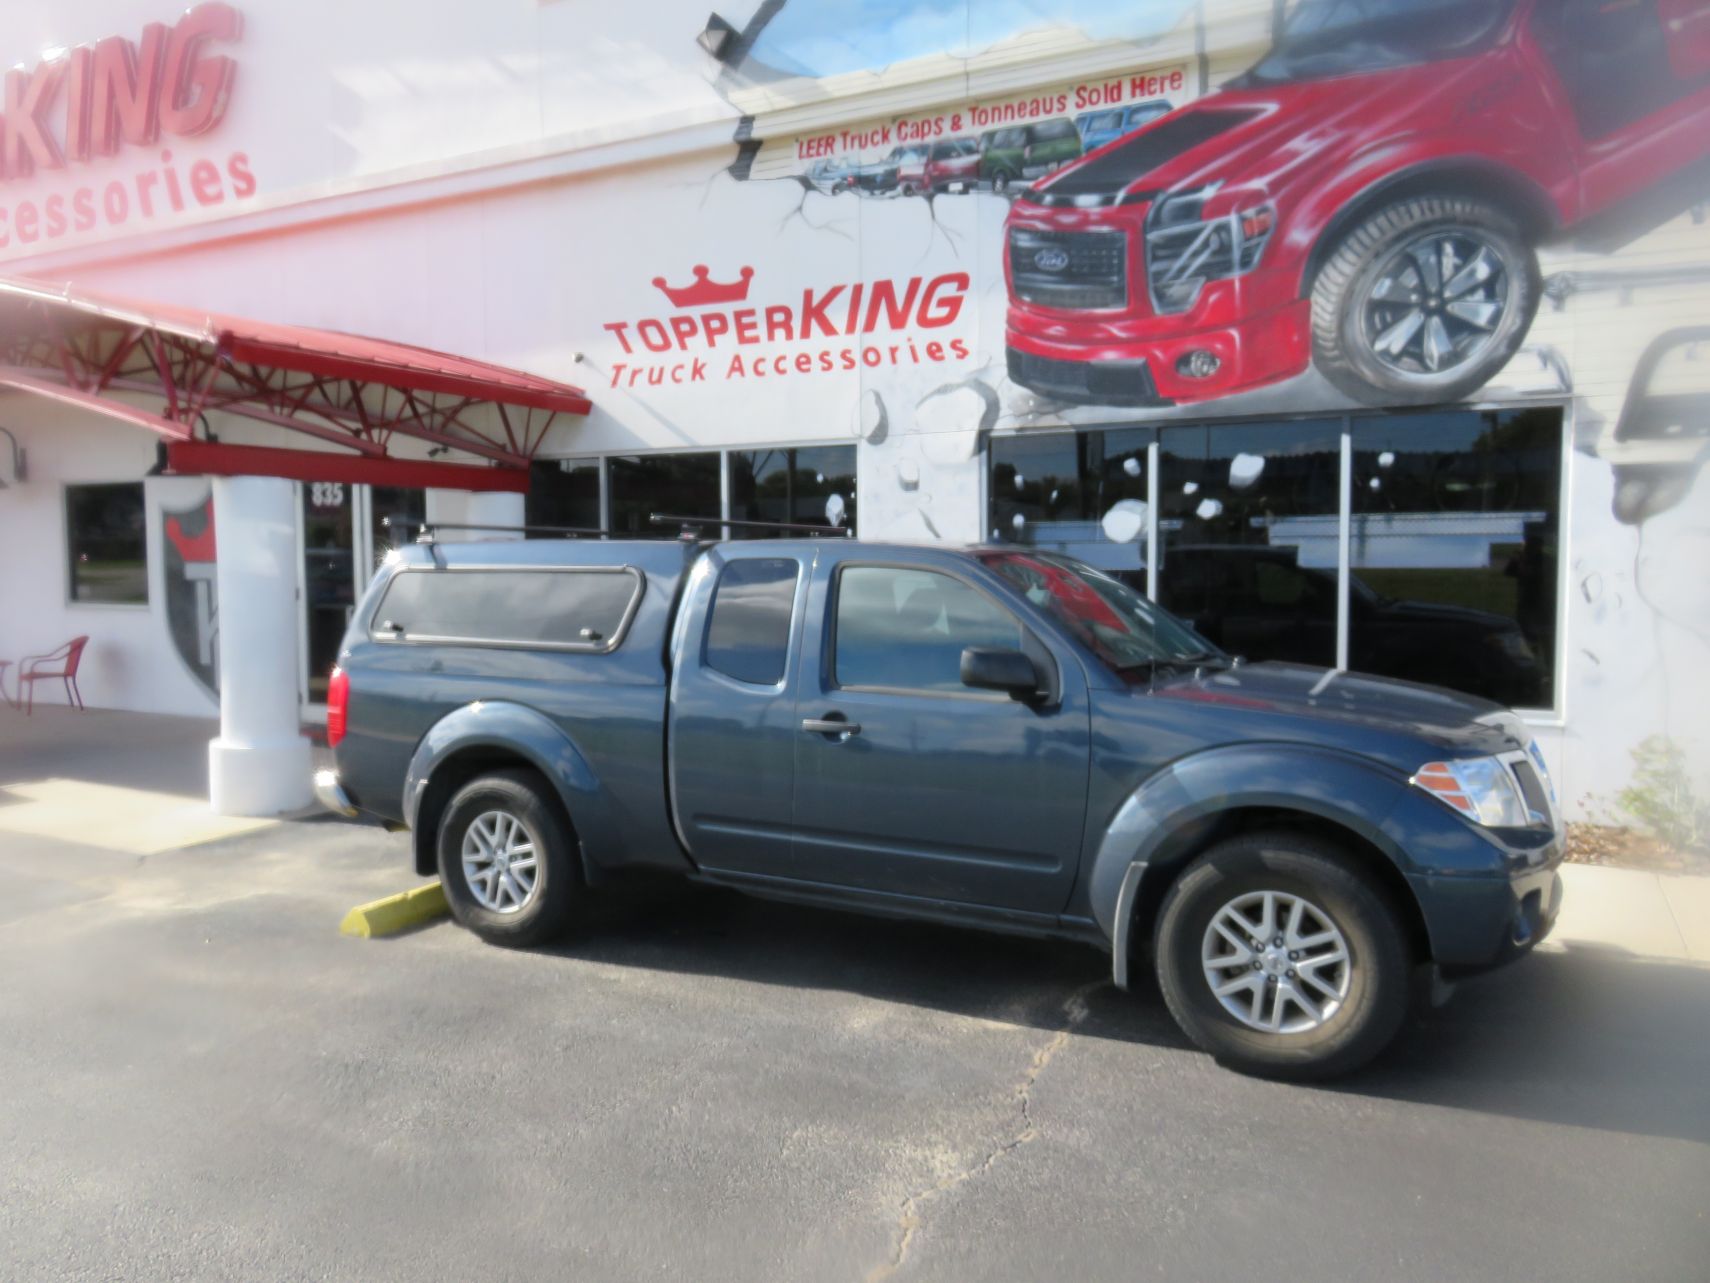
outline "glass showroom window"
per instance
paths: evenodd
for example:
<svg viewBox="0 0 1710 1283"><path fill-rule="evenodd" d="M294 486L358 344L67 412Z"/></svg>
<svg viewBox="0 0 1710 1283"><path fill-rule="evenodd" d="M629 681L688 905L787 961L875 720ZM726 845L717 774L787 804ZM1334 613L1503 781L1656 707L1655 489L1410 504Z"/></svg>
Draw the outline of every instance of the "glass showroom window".
<svg viewBox="0 0 1710 1283"><path fill-rule="evenodd" d="M649 517L654 513L707 519L714 526L722 516L721 456L716 452L615 457L608 459L610 495L610 528L615 537L675 539L680 532L677 528L651 525Z"/></svg>
<svg viewBox="0 0 1710 1283"><path fill-rule="evenodd" d="M537 460L530 465L530 489L525 499L525 524L532 526L552 526L588 529L602 528L600 508L600 461L596 459L580 460Z"/></svg>
<svg viewBox="0 0 1710 1283"><path fill-rule="evenodd" d="M1440 685L1522 708L1554 707L1562 415L1557 406L1498 412L1453 411L1010 436L993 439L991 450L991 535L995 540L1059 548L1144 589L1152 527L1162 547L1157 572L1159 602L1225 649L1252 659L1335 665L1339 623L1347 631L1347 665L1353 670ZM1350 581L1347 618L1338 615L1341 435L1350 434ZM1144 441L1156 438L1158 512L1146 506Z"/></svg>
<svg viewBox="0 0 1710 1283"><path fill-rule="evenodd" d="M1351 590L1349 628L1350 668L1455 688L1514 707L1548 709L1554 707L1562 433L1561 411L1551 407L1499 412L1437 412L1354 419L1352 428Z"/></svg>
<svg viewBox="0 0 1710 1283"><path fill-rule="evenodd" d="M778 448L731 452L731 519L782 522L800 522L852 529L855 524L855 489L856 453L853 445L805 448ZM788 531L764 532L735 528L731 534L741 537L788 535Z"/></svg>
<svg viewBox="0 0 1710 1283"><path fill-rule="evenodd" d="M148 600L144 490L141 483L66 486L66 512L69 562L68 585L70 601L82 603L146 604Z"/></svg>
<svg viewBox="0 0 1710 1283"><path fill-rule="evenodd" d="M1059 550L1116 574L1144 592L1145 545L1148 529L1146 501L1148 449L1157 435L1150 429L1121 429L1099 432L1026 435L999 438L993 441L990 486L993 540Z"/></svg>
<svg viewBox="0 0 1710 1283"><path fill-rule="evenodd" d="M1254 660L1282 660L1330 667L1336 664L1340 439L1342 420L1335 419L1166 428L1160 432L1159 528L1163 553L1158 578L1160 603L1224 649Z"/></svg>

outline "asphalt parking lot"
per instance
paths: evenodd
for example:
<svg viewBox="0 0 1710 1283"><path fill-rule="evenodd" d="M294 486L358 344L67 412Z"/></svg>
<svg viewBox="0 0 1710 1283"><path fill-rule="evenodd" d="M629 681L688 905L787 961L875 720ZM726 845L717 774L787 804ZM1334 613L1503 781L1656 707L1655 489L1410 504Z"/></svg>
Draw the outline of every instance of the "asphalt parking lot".
<svg viewBox="0 0 1710 1283"><path fill-rule="evenodd" d="M401 838L329 820L276 827L144 858L45 838L0 837L0 1274L16 1279L1189 1279L1702 1279L1710 1244L1710 969L1557 951L1462 989L1451 1006L1421 1019L1379 1068L1335 1089L1280 1086L1236 1077L1184 1046L1155 991L1119 994L1093 951L778 906L685 888L631 891L608 898L585 934L548 953L491 949L445 922L388 941L341 938L336 923L350 905L410 885Z"/></svg>

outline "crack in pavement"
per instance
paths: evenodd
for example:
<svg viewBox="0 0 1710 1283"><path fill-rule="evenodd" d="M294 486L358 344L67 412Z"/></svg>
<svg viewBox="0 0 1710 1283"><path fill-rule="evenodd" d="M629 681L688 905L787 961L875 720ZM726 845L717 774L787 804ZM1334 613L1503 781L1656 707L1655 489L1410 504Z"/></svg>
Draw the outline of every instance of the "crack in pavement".
<svg viewBox="0 0 1710 1283"><path fill-rule="evenodd" d="M986 1173L1005 1156L1037 1139L1042 1133L1033 1120L1031 1093L1042 1073L1088 1015L1087 996L1108 982L1101 979L1077 989L1063 1001L1064 1024L1048 1041L1035 1050L1027 1070L1011 1092L1018 1103L1020 1127L1013 1135L986 1153L978 1162L966 1165L933 1184L910 1194L900 1205L897 1240L891 1259L874 1267L865 1277L867 1283L878 1283L895 1275L906 1263L913 1242L922 1225L921 1206L929 1200L946 1193Z"/></svg>

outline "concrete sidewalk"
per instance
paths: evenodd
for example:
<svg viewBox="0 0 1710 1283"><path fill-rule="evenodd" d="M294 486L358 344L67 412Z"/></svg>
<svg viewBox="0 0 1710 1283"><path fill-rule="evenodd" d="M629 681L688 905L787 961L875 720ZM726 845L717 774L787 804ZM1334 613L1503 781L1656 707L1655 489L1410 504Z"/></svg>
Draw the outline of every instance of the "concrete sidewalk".
<svg viewBox="0 0 1710 1283"><path fill-rule="evenodd" d="M1562 912L1556 928L1545 947L1591 947L1617 949L1636 956L1710 964L1710 877L1667 874L1569 863L1562 868L1564 895Z"/></svg>

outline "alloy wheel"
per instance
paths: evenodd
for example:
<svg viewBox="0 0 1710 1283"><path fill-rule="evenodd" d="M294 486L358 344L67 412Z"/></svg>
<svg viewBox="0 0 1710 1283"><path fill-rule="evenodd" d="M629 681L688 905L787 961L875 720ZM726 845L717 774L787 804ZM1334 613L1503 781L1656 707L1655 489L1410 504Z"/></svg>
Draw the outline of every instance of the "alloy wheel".
<svg viewBox="0 0 1710 1283"><path fill-rule="evenodd" d="M1436 229L1403 243L1380 265L1359 303L1361 337L1377 360L1400 375L1431 378L1447 374L1478 359L1495 338L1511 300L1509 276L1502 254L1472 229Z"/></svg>
<svg viewBox="0 0 1710 1283"><path fill-rule="evenodd" d="M1325 911L1304 898L1284 891L1267 890L1245 893L1227 902L1213 915L1202 940L1201 961L1206 983L1226 1011L1246 1026L1263 1032L1289 1034L1310 1032L1327 1024L1346 1003L1353 975L1353 961L1344 935Z"/></svg>
<svg viewBox="0 0 1710 1283"><path fill-rule="evenodd" d="M494 810L479 814L465 830L461 848L462 871L471 894L483 909L502 914L517 913L533 900L539 887L537 845L533 836L519 818L506 811Z"/></svg>

